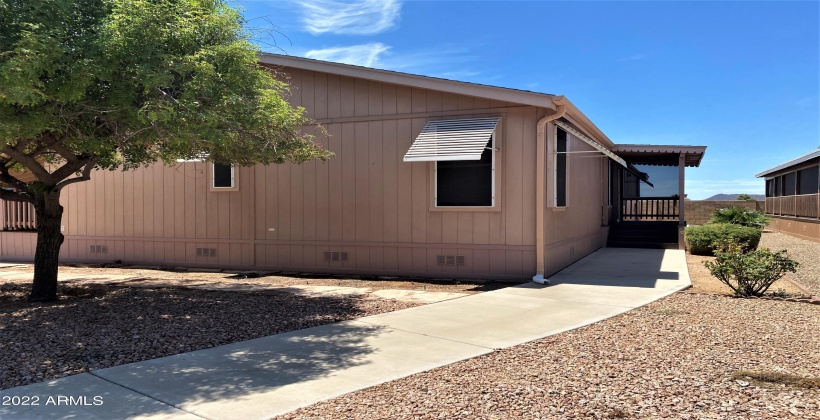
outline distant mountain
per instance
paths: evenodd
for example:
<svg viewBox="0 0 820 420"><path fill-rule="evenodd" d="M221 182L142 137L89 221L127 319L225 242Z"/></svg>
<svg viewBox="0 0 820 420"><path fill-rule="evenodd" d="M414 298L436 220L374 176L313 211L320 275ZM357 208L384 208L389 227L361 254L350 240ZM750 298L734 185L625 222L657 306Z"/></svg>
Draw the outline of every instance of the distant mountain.
<svg viewBox="0 0 820 420"><path fill-rule="evenodd" d="M739 194L717 194L713 196L705 199L705 201L717 201L736 200ZM761 194L746 194L754 199L760 201L765 201L765 195Z"/></svg>

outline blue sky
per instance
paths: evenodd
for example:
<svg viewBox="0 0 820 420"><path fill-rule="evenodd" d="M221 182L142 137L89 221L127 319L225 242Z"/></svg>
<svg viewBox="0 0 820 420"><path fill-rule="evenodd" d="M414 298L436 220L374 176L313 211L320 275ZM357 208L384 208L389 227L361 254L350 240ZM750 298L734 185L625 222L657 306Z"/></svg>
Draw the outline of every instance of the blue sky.
<svg viewBox="0 0 820 420"><path fill-rule="evenodd" d="M635 2L613 1L520 1L278 0L242 0L231 3L242 7L250 26L277 30L262 48L267 51L479 83L565 95L616 143L682 144L709 146L700 168L687 169L687 194L694 199L702 199L718 193L763 193L763 182L753 175L820 147L820 1L649 1Z"/></svg>

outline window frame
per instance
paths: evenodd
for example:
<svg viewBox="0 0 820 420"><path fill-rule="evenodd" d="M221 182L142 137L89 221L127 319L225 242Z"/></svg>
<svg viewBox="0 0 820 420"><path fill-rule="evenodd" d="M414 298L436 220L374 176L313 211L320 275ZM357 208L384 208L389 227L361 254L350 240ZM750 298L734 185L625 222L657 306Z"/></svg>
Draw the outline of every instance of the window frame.
<svg viewBox="0 0 820 420"><path fill-rule="evenodd" d="M814 165L796 170L797 178L796 195L810 195L820 193L820 165ZM815 186L814 191L805 192L803 191L806 187L804 183Z"/></svg>
<svg viewBox="0 0 820 420"><path fill-rule="evenodd" d="M566 209L569 205L569 178L570 170L568 154L570 150L570 133L555 125L552 146L553 157L552 161L553 165L552 200L552 207L556 209ZM564 185L563 204L559 205L558 180L559 179L558 164L559 156L563 153L564 159L564 163L563 167L564 171L563 177ZM559 134L559 130L565 134L565 149L562 153L558 151Z"/></svg>
<svg viewBox="0 0 820 420"><path fill-rule="evenodd" d="M783 183L782 192L783 190L783 196L792 196L797 195L797 171L792 171L794 172L789 172L782 175Z"/></svg>
<svg viewBox="0 0 820 420"><path fill-rule="evenodd" d="M208 172L210 191L215 192L234 192L239 191L239 187L238 172L235 164L226 165L213 162L208 165L209 174ZM215 166L217 165L230 166L231 172L231 187L217 187L215 184Z"/></svg>
<svg viewBox="0 0 820 420"><path fill-rule="evenodd" d="M499 162L496 154L500 151L498 145L498 125L490 138L491 158L491 164L490 168L491 174L491 206L442 206L438 205L438 161L434 161L430 162L432 171L431 180L433 193L430 208L430 210L439 211L487 211L500 210L500 197L497 190L498 183L497 178Z"/></svg>

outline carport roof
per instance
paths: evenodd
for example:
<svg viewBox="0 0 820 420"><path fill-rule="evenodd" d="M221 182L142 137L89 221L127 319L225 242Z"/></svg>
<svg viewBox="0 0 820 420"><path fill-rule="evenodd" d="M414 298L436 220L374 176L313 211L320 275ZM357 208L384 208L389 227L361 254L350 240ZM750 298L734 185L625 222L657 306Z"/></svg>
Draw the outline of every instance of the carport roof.
<svg viewBox="0 0 820 420"><path fill-rule="evenodd" d="M629 144L616 144L613 152L628 162L634 164L638 164L664 166L677 166L679 161L677 157L683 153L685 166L692 167L699 167L707 146L671 145L651 145Z"/></svg>

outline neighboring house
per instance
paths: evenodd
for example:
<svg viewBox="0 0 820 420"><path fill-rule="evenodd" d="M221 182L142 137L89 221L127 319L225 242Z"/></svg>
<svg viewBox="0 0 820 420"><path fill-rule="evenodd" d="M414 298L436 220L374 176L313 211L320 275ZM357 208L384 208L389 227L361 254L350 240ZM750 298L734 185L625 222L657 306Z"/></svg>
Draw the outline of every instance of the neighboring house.
<svg viewBox="0 0 820 420"><path fill-rule="evenodd" d="M637 207L621 204L621 180L626 172L637 174L631 164L679 165L681 198L685 166L698 166L706 147L694 146L616 145L565 97L263 53L259 62L287 76L292 86L290 103L304 107L330 134L318 139L337 156L328 161L238 168L197 162L157 165L130 172L96 171L89 181L72 185L63 190L65 242L60 255L63 262L115 261L168 266L190 266L337 273L520 280L548 276L606 244L610 225L623 219L642 220ZM35 235L22 231L0 232L0 255L7 260L32 260ZM662 199L664 218L676 230L685 223L676 197ZM4 229L14 229L24 210L5 203Z"/></svg>
<svg viewBox="0 0 820 420"><path fill-rule="evenodd" d="M766 186L765 212L772 217L772 222L767 226L772 229L811 240L820 242L820 150L817 150L757 174L757 178L765 178Z"/></svg>

